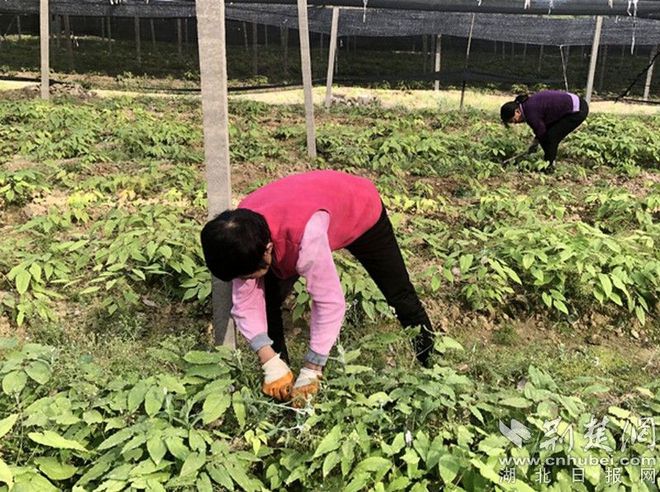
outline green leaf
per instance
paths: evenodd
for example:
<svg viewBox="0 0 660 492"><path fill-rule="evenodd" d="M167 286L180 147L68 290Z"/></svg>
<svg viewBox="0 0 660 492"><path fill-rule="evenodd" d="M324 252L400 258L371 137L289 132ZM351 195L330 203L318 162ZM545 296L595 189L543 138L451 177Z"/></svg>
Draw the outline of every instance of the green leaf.
<svg viewBox="0 0 660 492"><path fill-rule="evenodd" d="M246 407L243 395L239 392L235 392L232 396L232 407L238 423L241 429L243 429L246 423Z"/></svg>
<svg viewBox="0 0 660 492"><path fill-rule="evenodd" d="M111 448L127 440L134 435L134 429L130 428L126 428L119 431L111 436L105 440L96 448L100 451Z"/></svg>
<svg viewBox="0 0 660 492"><path fill-rule="evenodd" d="M327 455L324 460L322 468L323 477L325 478L332 470L336 465L340 463L341 459L341 455L337 452L333 451L328 454Z"/></svg>
<svg viewBox="0 0 660 492"><path fill-rule="evenodd" d="M473 262L474 258L475 257L471 254L462 255L459 261L459 266L461 274L464 274L469 269Z"/></svg>
<svg viewBox="0 0 660 492"><path fill-rule="evenodd" d="M10 372L3 378L2 383L2 388L4 393L8 395L16 394L21 392L25 386L27 381L27 376L25 372L20 370Z"/></svg>
<svg viewBox="0 0 660 492"><path fill-rule="evenodd" d="M253 486L252 482L247 475L245 471L241 466L236 464L228 463L226 467L227 470L232 479L242 488L246 491L256 491L261 488Z"/></svg>
<svg viewBox="0 0 660 492"><path fill-rule="evenodd" d="M146 444L149 455L156 465L158 465L164 456L167 450L165 443L161 436L162 435L155 435L148 438Z"/></svg>
<svg viewBox="0 0 660 492"><path fill-rule="evenodd" d="M357 475L364 472L382 472L389 469L392 465L391 460L381 457L376 456L372 456L364 459L356 466L353 472L356 476Z"/></svg>
<svg viewBox="0 0 660 492"><path fill-rule="evenodd" d="M24 294L27 290L29 286L31 278L31 274L25 270L20 270L17 274L15 280L16 287L17 291L20 295Z"/></svg>
<svg viewBox="0 0 660 492"><path fill-rule="evenodd" d="M209 477L206 473L201 473L198 478L195 485L198 492L213 492L213 487L211 481Z"/></svg>
<svg viewBox="0 0 660 492"><path fill-rule="evenodd" d="M181 469L180 476L183 477L196 473L206 462L206 455L202 453L197 453L193 452L188 455L183 464Z"/></svg>
<svg viewBox="0 0 660 492"><path fill-rule="evenodd" d="M97 410L92 410L88 411L83 412L83 421L87 424L89 425L103 422L103 417L99 411Z"/></svg>
<svg viewBox="0 0 660 492"><path fill-rule="evenodd" d="M553 300L552 296L545 292L544 291L541 295L544 303L548 308L551 308L552 306Z"/></svg>
<svg viewBox="0 0 660 492"><path fill-rule="evenodd" d="M230 490L234 490L233 482L226 468L222 465L218 463L213 465L208 465L205 469L213 481L220 485L224 489Z"/></svg>
<svg viewBox="0 0 660 492"><path fill-rule="evenodd" d="M565 314L568 314L568 310L565 304L561 301L557 299L554 299L553 302L556 309Z"/></svg>
<svg viewBox="0 0 660 492"><path fill-rule="evenodd" d="M217 363L222 362L223 358L221 354L217 353L201 351L190 351L183 356L184 360L189 363L194 364L206 364Z"/></svg>
<svg viewBox="0 0 660 492"><path fill-rule="evenodd" d="M42 433L33 432L28 434L29 438L34 441L45 446L60 449L69 449L81 451L86 451L88 450L77 441L67 439L52 431L45 431Z"/></svg>
<svg viewBox="0 0 660 492"><path fill-rule="evenodd" d="M608 298L611 296L612 290L612 284L610 279L607 275L600 273L598 275L602 287L606 297Z"/></svg>
<svg viewBox="0 0 660 492"><path fill-rule="evenodd" d="M12 414L5 418L0 421L0 437L2 437L8 433L16 422L18 418L18 414Z"/></svg>
<svg viewBox="0 0 660 492"><path fill-rule="evenodd" d="M231 403L231 397L226 393L215 392L208 395L203 404L202 413L203 423L207 424L220 418L229 407Z"/></svg>
<svg viewBox="0 0 660 492"><path fill-rule="evenodd" d="M146 394L149 388L149 384L144 381L140 381L128 392L128 411L132 413L137 410L144 400Z"/></svg>
<svg viewBox="0 0 660 492"><path fill-rule="evenodd" d="M0 458L0 482L4 482L7 486L10 491L13 487L13 475L10 469L6 463Z"/></svg>
<svg viewBox="0 0 660 492"><path fill-rule="evenodd" d="M535 259L534 255L530 254L525 254L522 261L523 266L525 269L529 269L532 265L534 263Z"/></svg>
<svg viewBox="0 0 660 492"><path fill-rule="evenodd" d="M34 460L38 466L39 470L52 480L66 480L72 477L78 471L77 467L67 464L60 463L58 459L54 457L41 457Z"/></svg>
<svg viewBox="0 0 660 492"><path fill-rule="evenodd" d="M456 477L460 468L460 463L453 455L449 454L445 454L440 457L438 464L439 473L443 481L447 484L452 483Z"/></svg>
<svg viewBox="0 0 660 492"><path fill-rule="evenodd" d="M152 417L159 411L163 403L165 397L165 393L161 387L157 386L152 386L147 392L145 396L145 410L148 416Z"/></svg>
<svg viewBox="0 0 660 492"><path fill-rule="evenodd" d="M512 397L510 398L506 398L499 401L499 404L502 405L511 407L516 408L526 408L530 407L533 403L521 397Z"/></svg>
<svg viewBox="0 0 660 492"><path fill-rule="evenodd" d="M40 384L44 384L48 382L50 378L51 374L51 370L48 364L44 362L40 361L33 361L25 370L28 376L35 381Z"/></svg>
<svg viewBox="0 0 660 492"><path fill-rule="evenodd" d="M167 448L171 454L179 460L184 461L190 453L190 450L183 444L183 440L179 437L174 437L170 436L165 438L165 443Z"/></svg>
<svg viewBox="0 0 660 492"><path fill-rule="evenodd" d="M341 425L337 424L326 434L319 444L312 458L316 458L335 450L341 445Z"/></svg>

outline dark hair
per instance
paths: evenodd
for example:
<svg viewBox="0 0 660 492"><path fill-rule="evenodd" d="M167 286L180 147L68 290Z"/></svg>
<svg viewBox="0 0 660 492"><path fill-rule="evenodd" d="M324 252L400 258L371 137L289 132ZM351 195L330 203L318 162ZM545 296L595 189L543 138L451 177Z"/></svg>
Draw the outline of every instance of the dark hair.
<svg viewBox="0 0 660 492"><path fill-rule="evenodd" d="M206 263L209 269L214 276L224 281L229 281L238 277L249 275L268 266L262 259L267 246L271 239L269 227L264 217L260 214L250 210L238 208L234 210L226 210L207 223L201 231L201 242Z"/></svg>
<svg viewBox="0 0 660 492"><path fill-rule="evenodd" d="M516 97L513 101L508 102L501 106L500 113L501 119L505 126L508 126L509 121L513 118L515 114L515 110L518 109L519 105L525 102L529 97L529 96L525 94L521 94Z"/></svg>

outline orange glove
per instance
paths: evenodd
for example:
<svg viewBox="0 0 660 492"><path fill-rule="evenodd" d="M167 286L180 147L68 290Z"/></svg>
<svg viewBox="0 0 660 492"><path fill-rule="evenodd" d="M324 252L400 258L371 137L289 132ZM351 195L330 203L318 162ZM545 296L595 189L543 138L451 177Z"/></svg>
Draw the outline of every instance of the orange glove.
<svg viewBox="0 0 660 492"><path fill-rule="evenodd" d="M264 382L262 386L263 393L280 401L285 401L289 399L291 395L293 379L293 374L287 364L281 360L279 354L277 354L261 366L264 372Z"/></svg>
<svg viewBox="0 0 660 492"><path fill-rule="evenodd" d="M293 388L291 396L294 408L303 408L309 400L319 391L320 381L322 378L322 372L305 367L303 366Z"/></svg>

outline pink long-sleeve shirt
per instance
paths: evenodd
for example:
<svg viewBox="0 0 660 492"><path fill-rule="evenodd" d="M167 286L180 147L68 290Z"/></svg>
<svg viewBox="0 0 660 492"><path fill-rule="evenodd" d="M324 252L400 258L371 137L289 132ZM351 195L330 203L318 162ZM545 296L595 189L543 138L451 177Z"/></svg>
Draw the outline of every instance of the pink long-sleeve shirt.
<svg viewBox="0 0 660 492"><path fill-rule="evenodd" d="M333 259L328 237L328 229L330 222L330 215L322 210L312 215L305 227L300 246L296 270L298 274L306 279L306 288L312 300L310 332L310 349L323 359L327 357L338 336L346 309L344 295ZM233 306L231 314L240 332L250 341L267 335L267 326L264 281L264 277L256 279L234 279L232 285L232 294Z"/></svg>

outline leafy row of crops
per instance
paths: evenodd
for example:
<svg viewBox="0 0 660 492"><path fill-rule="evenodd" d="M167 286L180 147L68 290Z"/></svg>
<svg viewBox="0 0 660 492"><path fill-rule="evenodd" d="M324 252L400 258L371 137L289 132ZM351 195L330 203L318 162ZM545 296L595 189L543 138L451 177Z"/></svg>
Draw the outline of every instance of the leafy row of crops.
<svg viewBox="0 0 660 492"><path fill-rule="evenodd" d="M481 355L448 337L438 336L432 369L416 367L406 333L399 333L379 292L347 254L336 257L349 308L339 348L332 354L322 393L313 406L300 410L272 402L259 393L260 371L247 352L201 351L201 325L207 323L210 282L197 240L206 212L200 107L189 99L109 99L84 102L15 100L0 103L0 334L18 333L23 341L0 338L0 490L79 490L320 490L471 490L506 489L603 490L610 486L610 466L586 465L583 485L572 481L572 466L542 466L549 457L583 459L656 456L645 439L631 441L633 432L660 409L660 392L651 359L639 373L624 377L628 361L601 373L595 366L607 360L567 358L564 365L595 368L560 377L527 360L506 374L473 360ZM457 311L452 322L485 317L497 321L533 315L580 331L599 315L600 327L616 325L652 341L657 332L660 269L658 215L660 208L658 118L617 118L595 114L563 147L556 177L533 172L539 163L533 158L506 169L499 161L524 149L528 139L524 131L506 132L489 112L414 112L371 107L335 109L318 114L319 167L345 169L373 178L384 196L414 281L433 318L448 305ZM231 107L233 181L237 196L279 176L307 168L302 109L243 102ZM513 419L526 423L534 437L526 447L515 447L499 431L499 422ZM657 485L632 464L622 467L620 485L637 490L657 490ZM541 448L548 432L547 422L560 418L560 433L574 428L576 442ZM309 299L300 283L291 306L293 319L307 317ZM603 423L601 444L613 450L590 446L584 435L594 420ZM507 458L541 458L534 464L507 465ZM293 356L304 350L304 337L294 336ZM516 483L501 480L503 471L516 469ZM561 346L557 358L568 357Z"/></svg>
<svg viewBox="0 0 660 492"><path fill-rule="evenodd" d="M458 372L444 361L430 369L411 371L409 367L377 369L363 364L368 352L398 342L396 335L366 340L362 349L345 352L341 348L327 375L328 382L313 407L299 410L269 401L259 394L255 373L245 372L240 354L227 351L181 353L177 346L165 344L149 350L146 356L157 359L169 370L149 377L128 374L113 380L90 360L78 360L73 374L64 373L57 349L31 343L20 347L2 339L2 384L0 433L3 437L0 480L17 491L84 490L117 491L129 488L152 491L171 489L192 490L388 490L485 490L498 486L506 490L534 490L552 482L555 490L600 490L610 481L601 463L584 465L585 481L581 484L571 480L571 466L553 468L544 476L543 465L518 465L515 484L499 479L508 457L571 458L576 460L619 459L633 455L649 469L656 455L648 437L635 439L644 417L660 410L659 386L635 389L641 401L635 413L617 406L609 406L598 442L583 436L595 417L590 413L598 393L608 390L600 384L584 384L576 394L566 394L549 375L531 365L522 389L489 387ZM531 448L511 448L509 441L498 432L498 420L508 422L513 418L527 422L535 434ZM624 466L620 485L637 490L655 490L656 484L641 475L640 466ZM573 428L575 438L559 440L554 446L543 445L550 421L560 422L558 436ZM463 347L445 336L436 342L436 351L446 354Z"/></svg>
<svg viewBox="0 0 660 492"><path fill-rule="evenodd" d="M656 308L660 274L657 252L660 191L651 181L635 194L606 182L567 188L560 193L546 182L529 191L519 189L517 183L489 185L504 175L498 160L519 151L525 140L478 115L420 113L404 119L398 114L375 109L353 118L353 126L330 116L319 129L319 148L325 165L378 175L377 180L387 204L411 233L401 238L407 253L433 260L431 268L416 272L422 286L460 300L475 310L495 311L514 302L528 310L549 309L576 319L599 307L618 318L634 317L643 324ZM192 102L180 102L176 112L165 102L140 104L127 100L114 100L81 105L20 102L3 104L0 113L4 160L24 160L21 166L0 170L0 197L5 211L27 206L35 200L45 205L0 242L4 310L18 323L36 319L55 320L51 300L96 297L109 312L132 307L142 295L156 286L174 299L205 301L209 293L208 278L197 243L197 229L204 215L205 193L198 165L202 158L199 108ZM569 173L586 172L587 167L612 166L617 172L632 175L656 169L660 160L657 118L644 121L596 116L565 145ZM288 124L294 115L282 109L274 120L265 106L244 104L237 107L231 133L233 162L261 163L278 175L277 162L289 162L295 167L303 152L304 138L300 123ZM386 312L372 284L353 279L350 268L342 268L345 290L373 318L376 311ZM430 180L458 173L462 182L448 189ZM378 122L367 126L361 115ZM403 176L415 176L408 186ZM48 203L48 197L60 197L56 203ZM536 160L521 165L534 168Z"/></svg>

